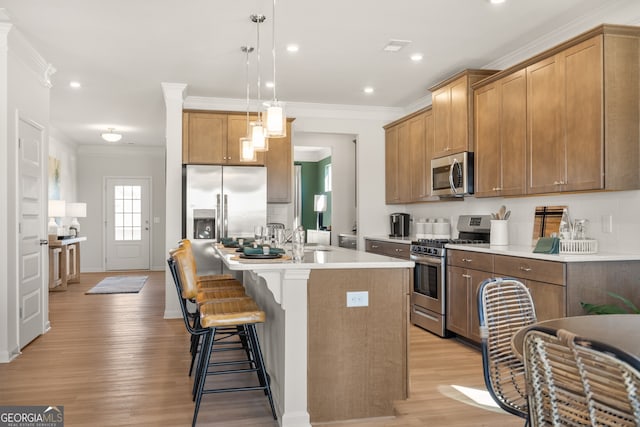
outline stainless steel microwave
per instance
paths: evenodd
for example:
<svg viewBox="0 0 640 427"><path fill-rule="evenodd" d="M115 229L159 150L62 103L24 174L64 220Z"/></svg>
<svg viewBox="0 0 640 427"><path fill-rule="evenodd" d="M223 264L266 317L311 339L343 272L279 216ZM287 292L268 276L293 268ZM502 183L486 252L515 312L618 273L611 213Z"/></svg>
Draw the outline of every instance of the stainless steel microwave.
<svg viewBox="0 0 640 427"><path fill-rule="evenodd" d="M438 196L461 197L467 194L473 194L474 190L474 175L473 162L474 164L473 152L464 152L431 160L431 195Z"/></svg>

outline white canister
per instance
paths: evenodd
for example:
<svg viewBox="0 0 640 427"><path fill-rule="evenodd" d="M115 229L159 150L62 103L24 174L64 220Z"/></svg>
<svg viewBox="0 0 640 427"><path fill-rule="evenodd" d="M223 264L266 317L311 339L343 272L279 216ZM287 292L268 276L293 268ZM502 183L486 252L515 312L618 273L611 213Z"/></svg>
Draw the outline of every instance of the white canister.
<svg viewBox="0 0 640 427"><path fill-rule="evenodd" d="M490 245L495 246L508 246L508 220L491 220L490 233Z"/></svg>
<svg viewBox="0 0 640 427"><path fill-rule="evenodd" d="M429 239L433 239L433 222L430 221L432 220L426 220L428 221L424 223L424 238Z"/></svg>
<svg viewBox="0 0 640 427"><path fill-rule="evenodd" d="M447 222L442 222L438 221L434 223L433 224L433 233L434 239L449 239L450 237L450 224Z"/></svg>

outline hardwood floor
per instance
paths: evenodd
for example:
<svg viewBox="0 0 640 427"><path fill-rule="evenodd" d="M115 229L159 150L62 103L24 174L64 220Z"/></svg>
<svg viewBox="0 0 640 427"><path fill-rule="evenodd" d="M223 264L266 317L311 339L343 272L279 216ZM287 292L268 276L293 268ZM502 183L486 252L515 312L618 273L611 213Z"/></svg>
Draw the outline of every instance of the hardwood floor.
<svg viewBox="0 0 640 427"><path fill-rule="evenodd" d="M127 272L122 274L144 274L150 277L139 294L89 295L83 294L103 278L119 273L83 273L79 284L69 285L67 292L50 292L50 310L51 330L27 346L19 357L9 364L0 364L0 405L64 405L66 426L190 426L193 410L191 395L191 380L187 375L190 358L188 352L189 339L181 319L163 320L164 302L164 272ZM443 340L418 328L411 327L411 397L396 405L397 418L330 424L343 427L410 426L523 426L525 422L514 416L473 402L451 386L460 386L484 390L480 353L452 339ZM244 392L204 396L198 420L198 426L278 426L271 417L267 400L261 392Z"/></svg>

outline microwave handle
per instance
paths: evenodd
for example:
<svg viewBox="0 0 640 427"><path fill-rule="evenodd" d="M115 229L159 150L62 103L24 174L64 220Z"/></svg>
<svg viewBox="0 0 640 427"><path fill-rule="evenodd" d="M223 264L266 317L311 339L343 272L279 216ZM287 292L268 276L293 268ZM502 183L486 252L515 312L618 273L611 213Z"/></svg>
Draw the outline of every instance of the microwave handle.
<svg viewBox="0 0 640 427"><path fill-rule="evenodd" d="M452 161L449 173L449 179L450 187L454 195L458 193L453 180L453 174L454 170L459 163L455 157Z"/></svg>

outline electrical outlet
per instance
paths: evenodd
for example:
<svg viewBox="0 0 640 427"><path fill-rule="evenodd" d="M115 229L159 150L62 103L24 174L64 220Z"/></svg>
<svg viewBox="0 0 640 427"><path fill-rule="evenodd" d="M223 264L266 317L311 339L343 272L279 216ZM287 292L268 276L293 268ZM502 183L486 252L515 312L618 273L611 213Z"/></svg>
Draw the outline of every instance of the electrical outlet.
<svg viewBox="0 0 640 427"><path fill-rule="evenodd" d="M368 291L359 291L355 292L346 292L346 307L364 307L368 306Z"/></svg>
<svg viewBox="0 0 640 427"><path fill-rule="evenodd" d="M602 232L605 233L612 233L613 229L613 219L612 215L603 215L601 218L602 228Z"/></svg>

